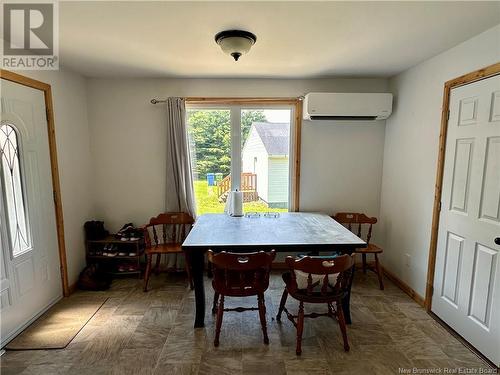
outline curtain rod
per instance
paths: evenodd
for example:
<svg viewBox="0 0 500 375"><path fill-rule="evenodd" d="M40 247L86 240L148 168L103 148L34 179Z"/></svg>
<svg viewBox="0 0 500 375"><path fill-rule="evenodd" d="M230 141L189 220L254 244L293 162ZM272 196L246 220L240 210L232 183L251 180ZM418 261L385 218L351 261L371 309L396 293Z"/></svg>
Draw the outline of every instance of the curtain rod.
<svg viewBox="0 0 500 375"><path fill-rule="evenodd" d="M293 104L299 101L303 100L303 95L299 97L232 97L185 97L186 102L194 104L239 104L265 103L272 104ZM168 101L165 99L158 99L154 98L150 100L150 104L158 104L165 103Z"/></svg>
<svg viewBox="0 0 500 375"><path fill-rule="evenodd" d="M152 104L155 104L166 103L166 100L161 100L153 98L153 99L150 100L151 105Z"/></svg>

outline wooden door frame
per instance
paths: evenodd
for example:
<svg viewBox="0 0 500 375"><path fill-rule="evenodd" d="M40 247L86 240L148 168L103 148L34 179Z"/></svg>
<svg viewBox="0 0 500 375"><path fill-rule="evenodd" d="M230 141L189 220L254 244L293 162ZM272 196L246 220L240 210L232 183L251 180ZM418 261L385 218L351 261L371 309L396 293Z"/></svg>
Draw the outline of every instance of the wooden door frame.
<svg viewBox="0 0 500 375"><path fill-rule="evenodd" d="M68 282L67 263L64 229L64 225L62 204L57 154L55 131L53 105L51 86L49 84L15 73L4 69L0 69L0 78L25 86L43 91L45 103L47 123L49 149L51 168L52 185L55 210L58 247L63 294L66 298L70 294L70 290Z"/></svg>
<svg viewBox="0 0 500 375"><path fill-rule="evenodd" d="M302 98L292 97L243 97L239 98L223 97L185 97L186 104L196 105L197 104L220 105L260 105L290 105L294 107L295 124L294 131L293 175L292 184L293 187L291 200L294 211L298 212L300 207L300 165L301 143L302 117Z"/></svg>
<svg viewBox="0 0 500 375"><path fill-rule="evenodd" d="M445 161L446 141L448 126L450 93L452 89L500 74L500 62L461 76L446 82L444 86L443 103L441 117L441 126L439 140L439 146L437 166L433 211L429 252L426 290L425 299L425 307L428 312L431 312L435 269L439 223L440 218L442 187Z"/></svg>

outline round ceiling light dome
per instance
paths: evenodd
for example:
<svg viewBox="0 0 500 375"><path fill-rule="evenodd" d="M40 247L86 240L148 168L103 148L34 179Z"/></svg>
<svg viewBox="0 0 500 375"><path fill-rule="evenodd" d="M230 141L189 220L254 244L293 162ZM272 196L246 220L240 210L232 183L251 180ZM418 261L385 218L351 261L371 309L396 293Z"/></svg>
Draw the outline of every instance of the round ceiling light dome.
<svg viewBox="0 0 500 375"><path fill-rule="evenodd" d="M219 32L215 36L215 41L221 48L224 52L232 56L236 62L244 54L248 53L252 46L256 41L256 36L252 33L247 31L239 30L228 30Z"/></svg>

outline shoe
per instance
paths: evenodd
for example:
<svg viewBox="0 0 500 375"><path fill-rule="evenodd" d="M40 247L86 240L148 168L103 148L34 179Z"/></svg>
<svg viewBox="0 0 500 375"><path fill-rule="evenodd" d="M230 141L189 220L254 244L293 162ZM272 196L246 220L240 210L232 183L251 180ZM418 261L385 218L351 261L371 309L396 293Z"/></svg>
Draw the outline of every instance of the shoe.
<svg viewBox="0 0 500 375"><path fill-rule="evenodd" d="M125 237L127 241L135 241L140 240L143 236L143 232L141 229L129 226L119 234L122 236L122 240L125 241L125 238L124 240Z"/></svg>
<svg viewBox="0 0 500 375"><path fill-rule="evenodd" d="M121 233L121 241L129 241L131 236L130 234L133 229L133 227L128 227L126 230Z"/></svg>
<svg viewBox="0 0 500 375"><path fill-rule="evenodd" d="M109 244L106 244L103 250L103 251L102 255L107 257L108 255L109 257L109 254L112 248Z"/></svg>
<svg viewBox="0 0 500 375"><path fill-rule="evenodd" d="M116 236L118 237L122 237L125 233L126 231L134 228L134 225L132 223L128 223L124 225L123 225L121 229L117 232Z"/></svg>
<svg viewBox="0 0 500 375"><path fill-rule="evenodd" d="M127 265L123 264L118 265L118 269L117 267L118 272L123 272L127 271Z"/></svg>
<svg viewBox="0 0 500 375"><path fill-rule="evenodd" d="M136 241L140 240L143 236L143 232L140 230L136 228L134 228L134 229L130 231L130 240L132 241Z"/></svg>
<svg viewBox="0 0 500 375"><path fill-rule="evenodd" d="M117 234L117 236L120 236L122 241L137 241L141 239L144 235L144 234L141 229L137 228L134 227L129 225L129 226L125 228L125 227L120 230Z"/></svg>
<svg viewBox="0 0 500 375"><path fill-rule="evenodd" d="M128 255L128 256L133 257L134 257L138 254L134 252L130 252Z"/></svg>
<svg viewBox="0 0 500 375"><path fill-rule="evenodd" d="M119 256L127 256L127 253L123 252L119 252L118 255Z"/></svg>
<svg viewBox="0 0 500 375"><path fill-rule="evenodd" d="M131 272L137 271L137 266L135 265L131 265L128 267L128 271Z"/></svg>
<svg viewBox="0 0 500 375"><path fill-rule="evenodd" d="M116 245L111 245L108 247L108 251L107 256L110 257L114 257L118 254Z"/></svg>

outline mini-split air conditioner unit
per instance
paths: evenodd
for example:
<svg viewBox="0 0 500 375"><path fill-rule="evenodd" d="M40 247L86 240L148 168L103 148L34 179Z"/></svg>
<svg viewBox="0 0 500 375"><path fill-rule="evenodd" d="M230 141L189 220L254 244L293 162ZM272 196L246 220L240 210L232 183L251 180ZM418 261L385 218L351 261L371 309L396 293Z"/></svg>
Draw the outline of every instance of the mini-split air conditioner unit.
<svg viewBox="0 0 500 375"><path fill-rule="evenodd" d="M307 120L383 120L388 118L392 111L392 94L388 93L309 93L305 95L303 106L303 118Z"/></svg>

